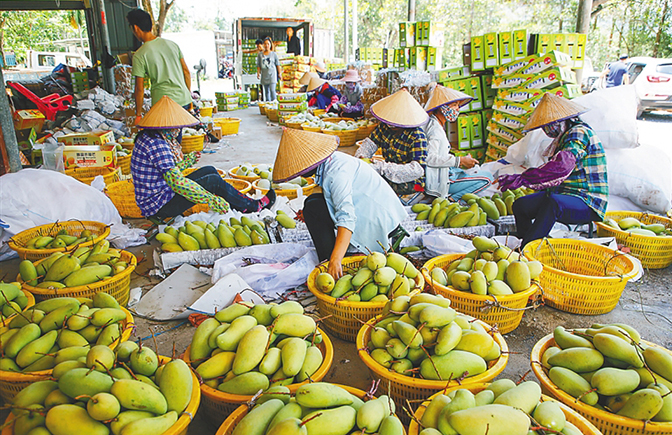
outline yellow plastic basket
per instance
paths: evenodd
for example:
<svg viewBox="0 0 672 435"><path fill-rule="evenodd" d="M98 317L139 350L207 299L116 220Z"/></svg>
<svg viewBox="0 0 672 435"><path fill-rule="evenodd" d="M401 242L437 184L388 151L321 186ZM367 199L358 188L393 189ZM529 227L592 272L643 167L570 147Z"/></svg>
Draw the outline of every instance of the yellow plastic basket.
<svg viewBox="0 0 672 435"><path fill-rule="evenodd" d="M35 305L35 299L33 295L25 289L21 289L22 293L27 297L27 303L25 307L22 311L23 312L29 309ZM8 325L11 320L16 314L10 315L9 317L5 317L0 314L0 326L4 327Z"/></svg>
<svg viewBox="0 0 672 435"><path fill-rule="evenodd" d="M232 435L238 423L247 415L249 408L247 405L243 404L230 413L230 414L221 425L215 435ZM334 384L343 388L352 394L364 400L367 393L358 389L344 385ZM290 387L291 392L295 392L298 386L293 389ZM407 433L404 427L404 435ZM352 432L356 434L360 432Z"/></svg>
<svg viewBox="0 0 672 435"><path fill-rule="evenodd" d="M124 218L143 218L143 215L136 202L133 181L129 179L107 185L104 192L110 199L119 213Z"/></svg>
<svg viewBox="0 0 672 435"><path fill-rule="evenodd" d="M540 382L544 393L552 396L561 402L578 412L594 425L605 435L653 435L672 434L672 423L646 422L621 416L597 409L580 401L556 387L548 376L547 372L540 363L543 353L550 347L555 346L553 335L549 334L536 343L531 353L531 364L533 372ZM671 354L669 350L655 344L641 340L645 345L665 350Z"/></svg>
<svg viewBox="0 0 672 435"><path fill-rule="evenodd" d="M20 275L17 276L17 281L21 283L23 288L27 290L33 294L38 302L48 299L60 297L91 298L97 293L104 292L112 296L118 301L121 306L126 306L129 299L130 285L131 275L137 265L137 259L133 254L127 251L121 251L120 261L126 261L128 265L125 270L120 273L104 279L98 282L83 286L60 288L62 289L45 289L31 286L22 281ZM45 259L35 262L36 266Z"/></svg>
<svg viewBox="0 0 672 435"><path fill-rule="evenodd" d="M314 116L318 116L322 115L326 113L326 110L324 109L313 109L312 112Z"/></svg>
<svg viewBox="0 0 672 435"><path fill-rule="evenodd" d="M207 107L202 107L199 109L199 113L201 117L212 117L214 108L211 106Z"/></svg>
<svg viewBox="0 0 672 435"><path fill-rule="evenodd" d="M266 111L265 104L261 102L258 104L260 115L266 115Z"/></svg>
<svg viewBox="0 0 672 435"><path fill-rule="evenodd" d="M360 127L357 131L357 136L356 141L362 140L368 137L373 131L377 126L377 124L376 124L364 127Z"/></svg>
<svg viewBox="0 0 672 435"><path fill-rule="evenodd" d="M244 175L237 175L236 172L240 166L236 166L228 171L228 176L235 179L239 179L247 181L251 183L261 178L260 176L255 174L246 176Z"/></svg>
<svg viewBox="0 0 672 435"><path fill-rule="evenodd" d="M585 241L566 239L542 239L528 243L523 252L528 259L539 260L544 266L539 281L544 293L544 298L546 305L575 314L594 315L607 313L614 309L629 279L633 278L637 272L635 265L627 256L606 247Z"/></svg>
<svg viewBox="0 0 672 435"><path fill-rule="evenodd" d="M106 186L120 180L119 179L119 172L117 168L101 167L82 167L78 168L68 169L64 173L84 183L89 185L92 183L96 176L102 176Z"/></svg>
<svg viewBox="0 0 672 435"><path fill-rule="evenodd" d="M297 130L302 130L302 122L291 122L293 123L286 122L285 124L288 128L299 129Z"/></svg>
<svg viewBox="0 0 672 435"><path fill-rule="evenodd" d="M415 419L411 420L408 431L409 435L418 435L421 430L421 426L416 421L420 421L428 405L437 395L451 392L458 389L466 388L474 394L481 392L489 386L489 383L480 383L476 384L471 384L464 386L454 386L449 388L444 392L440 392L433 395L420 405L414 414ZM541 402L551 401L556 402L563 412L567 421L573 424L584 435L601 435L601 433L595 426L573 409L554 399L542 394Z"/></svg>
<svg viewBox="0 0 672 435"><path fill-rule="evenodd" d="M615 237L619 245L627 246L631 250L631 254L636 257L641 261L644 268L653 269L658 269L665 268L672 263L672 236L663 237L655 236L645 236L634 234L619 230L600 222L596 222L598 236L603 237ZM618 220L629 217L635 218L644 224L662 224L669 228L672 228L672 219L646 213L633 212L627 211L614 211L606 213L605 218L609 218Z"/></svg>
<svg viewBox="0 0 672 435"><path fill-rule="evenodd" d="M213 121L215 125L220 127L222 131L222 135L231 135L239 133L239 128L241 120L240 118L226 117L220 118L214 118Z"/></svg>
<svg viewBox="0 0 672 435"><path fill-rule="evenodd" d="M275 191L276 195L281 196L287 197L289 199L294 199L298 197L298 189L276 189ZM303 194L305 196L311 195L314 190L316 185L311 177L308 184L302 188ZM252 187L257 191L264 195L268 193L269 189L265 189L258 187L259 180L257 180L252 183Z"/></svg>
<svg viewBox="0 0 672 435"><path fill-rule="evenodd" d="M47 224L31 228L23 231L13 236L8 242L8 246L18 254L21 259L36 260L46 258L56 252L66 252L70 248L38 249L30 249L26 248L27 243L33 238L37 236L49 236L54 237L60 230L66 230L69 235L78 236L84 230L88 230L97 235L93 240L79 244L78 247L82 247L91 246L107 237L110 233L109 226L99 222L91 221L65 221L51 224Z"/></svg>
<svg viewBox="0 0 672 435"><path fill-rule="evenodd" d="M430 273L434 267L446 268L452 262L463 258L465 254L449 254L433 258L423 265L422 272L426 281L433 289L435 293L443 296L451 300L451 307L457 311L479 319L493 326L497 327L500 333L505 334L514 330L519 326L529 299L533 297L539 290L539 286L535 283L527 290L508 296L477 295L470 292L461 291L449 286L444 286L432 280Z"/></svg>
<svg viewBox="0 0 672 435"><path fill-rule="evenodd" d="M214 424L219 425L223 422L227 415L231 414L240 406L250 401L253 396L247 395L241 395L229 394L201 383L202 402L206 418ZM321 351L323 355L323 363L311 377L312 381L317 382L322 380L330 370L333 360L334 352L332 342L324 331L318 328L323 338L322 342L316 345ZM286 386L293 392L300 386L309 382L308 380L303 382ZM189 355L190 350L190 345L186 350L182 358L190 365Z"/></svg>
<svg viewBox="0 0 672 435"><path fill-rule="evenodd" d="M386 302L354 302L343 300L339 300L318 290L315 284L315 280L319 274L328 270L329 263L327 262L315 268L308 277L307 284L309 291L316 296L318 309L323 318L322 323L332 334L345 341L355 342L363 323L382 313ZM357 256L345 257L342 262L343 267L358 267L360 262L367 256ZM424 279L420 273L416 279L417 287L423 290L425 283ZM410 294L417 294L421 290L415 290Z"/></svg>
<svg viewBox="0 0 672 435"><path fill-rule="evenodd" d="M303 130L313 132L320 132L322 128L318 127L312 127L307 123L305 123L301 125L301 126Z"/></svg>
<svg viewBox="0 0 672 435"><path fill-rule="evenodd" d="M130 166L131 168L131 160L132 154L128 154L127 156L122 156L117 158L117 165L123 175L130 175L131 171Z"/></svg>
<svg viewBox="0 0 672 435"><path fill-rule="evenodd" d="M322 128L321 133L329 135L334 135L339 137L339 147L346 147L355 145L358 130L347 130L335 131L323 129Z"/></svg>
<svg viewBox="0 0 672 435"><path fill-rule="evenodd" d="M184 136L182 138L181 145L182 153L186 155L191 152L199 152L203 150L205 138L205 134L200 134L202 135Z"/></svg>
<svg viewBox="0 0 672 435"><path fill-rule="evenodd" d="M11 403L14 397L23 389L35 382L51 379L52 369L27 373L18 373L6 371L0 371L0 398L6 404ZM135 326L132 315L129 311L122 307L126 315L126 319L123 322L123 329L121 337L108 346L112 349L116 347L118 343L123 342L128 340Z"/></svg>

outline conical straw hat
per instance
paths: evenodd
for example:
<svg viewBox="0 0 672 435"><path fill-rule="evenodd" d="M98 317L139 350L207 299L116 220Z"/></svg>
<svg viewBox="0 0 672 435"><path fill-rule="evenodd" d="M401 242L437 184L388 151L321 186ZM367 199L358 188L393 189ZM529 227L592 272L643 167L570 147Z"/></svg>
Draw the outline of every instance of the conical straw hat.
<svg viewBox="0 0 672 435"><path fill-rule="evenodd" d="M319 78L318 74L314 72L307 72L300 78L299 83L302 85L308 85L312 77Z"/></svg>
<svg viewBox="0 0 672 435"><path fill-rule="evenodd" d="M442 106L452 104L450 103L459 102L460 107L465 105L475 98L460 91L448 88L438 84L434 89L430 98L425 107L426 112L430 112Z"/></svg>
<svg viewBox="0 0 672 435"><path fill-rule="evenodd" d="M371 113L378 119L387 124L398 127L407 128L411 128L421 126L427 122L428 116L422 107L406 89L402 89L389 96L382 99L375 103L371 107Z"/></svg>
<svg viewBox="0 0 672 435"><path fill-rule="evenodd" d="M579 115L588 111L585 107L561 97L554 95L551 93L545 93L540 102L533 112L523 130L525 132L533 130L555 122L565 120Z"/></svg>
<svg viewBox="0 0 672 435"><path fill-rule="evenodd" d="M362 80L361 79L358 72L357 71L353 69L348 69L350 70L347 70L345 75L342 80L345 82L359 82Z"/></svg>
<svg viewBox="0 0 672 435"><path fill-rule="evenodd" d="M307 91L312 91L316 89L325 83L326 83L326 81L317 77L311 77L310 81L308 84Z"/></svg>
<svg viewBox="0 0 672 435"><path fill-rule="evenodd" d="M330 156L338 147L339 141L337 136L318 133L295 129L284 128L273 168L273 182L283 182L294 178L316 167Z"/></svg>
<svg viewBox="0 0 672 435"><path fill-rule="evenodd" d="M200 122L182 107L167 96L163 96L144 116L137 125L141 128L152 129L175 129L195 125Z"/></svg>

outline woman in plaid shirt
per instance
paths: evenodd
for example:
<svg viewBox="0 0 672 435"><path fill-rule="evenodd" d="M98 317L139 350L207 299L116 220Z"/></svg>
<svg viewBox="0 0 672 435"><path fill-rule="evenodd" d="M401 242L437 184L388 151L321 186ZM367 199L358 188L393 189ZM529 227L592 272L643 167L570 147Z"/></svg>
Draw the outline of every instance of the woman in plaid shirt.
<svg viewBox="0 0 672 435"><path fill-rule="evenodd" d="M541 191L520 198L514 202L513 208L518 234L523 240L522 245L547 236L556 221L566 224L582 224L603 219L607 208L608 190L606 157L602 144L590 126L581 121L578 116L587 110L583 107L547 92L525 126L525 132L541 127L546 135L555 139L543 154L551 159L539 168L531 168L520 174L500 176L498 180L500 191L526 186Z"/></svg>

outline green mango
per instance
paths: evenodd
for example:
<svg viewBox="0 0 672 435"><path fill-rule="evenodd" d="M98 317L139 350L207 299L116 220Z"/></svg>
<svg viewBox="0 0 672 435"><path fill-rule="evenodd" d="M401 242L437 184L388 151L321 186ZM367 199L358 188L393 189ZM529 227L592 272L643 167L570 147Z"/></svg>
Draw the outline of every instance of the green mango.
<svg viewBox="0 0 672 435"><path fill-rule="evenodd" d="M17 365L23 368L31 365L44 356L54 345L58 337L58 331L50 331L41 337L25 345L16 356L16 360Z"/></svg>
<svg viewBox="0 0 672 435"><path fill-rule="evenodd" d="M116 359L121 362L126 362L130 361L130 357L131 353L139 348L138 344L133 341L126 341L119 344L115 349Z"/></svg>
<svg viewBox="0 0 672 435"><path fill-rule="evenodd" d="M44 405L47 409L57 405L66 404L72 403L72 399L71 399L66 395L60 391L61 390L56 389L47 396L44 401Z"/></svg>
<svg viewBox="0 0 672 435"><path fill-rule="evenodd" d="M295 337L303 337L313 333L316 329L315 321L311 317L296 313L288 313L277 316L273 329L273 333Z"/></svg>
<svg viewBox="0 0 672 435"><path fill-rule="evenodd" d="M302 420L306 429L308 434L333 435L344 435L349 433L354 427L356 422L357 412L350 406L341 406L333 409L318 410L306 415Z"/></svg>
<svg viewBox="0 0 672 435"><path fill-rule="evenodd" d="M99 327L120 321L124 320L126 318L126 314L123 310L115 308L103 308L93 312L92 317L90 320L91 324Z"/></svg>
<svg viewBox="0 0 672 435"><path fill-rule="evenodd" d="M628 417L634 419L647 421L652 419L662 409L664 402L662 397L659 391L654 389L647 388L636 391L629 399L617 414L621 416Z"/></svg>
<svg viewBox="0 0 672 435"><path fill-rule="evenodd" d="M45 312L33 308L25 311L19 316L14 316L8 324L9 328L15 329L20 328L24 326L29 323L34 323L38 324L44 317L46 315Z"/></svg>
<svg viewBox="0 0 672 435"><path fill-rule="evenodd" d="M98 393L89 399L86 406L87 411L91 417L98 421L107 421L116 417L120 411L120 405L117 399L112 395L108 393Z"/></svg>
<svg viewBox="0 0 672 435"><path fill-rule="evenodd" d="M87 340L75 331L64 329L60 331L50 331L53 332L57 332L58 336L58 344L61 349L69 347L75 347L86 346L89 344Z"/></svg>
<svg viewBox="0 0 672 435"><path fill-rule="evenodd" d="M592 388L589 382L579 375L569 369L562 367L552 367L549 371L548 375L556 386L568 394L576 398L580 398L581 401L591 406L596 404L599 398L596 392L592 391Z"/></svg>
<svg viewBox="0 0 672 435"><path fill-rule="evenodd" d="M507 405L519 409L530 415L539 403L542 394L541 389L537 383L532 381L526 381L503 393L496 398L494 403L497 404Z"/></svg>
<svg viewBox="0 0 672 435"><path fill-rule="evenodd" d="M154 375L158 366L158 358L155 352L147 346L144 346L132 352L130 356L130 366L134 373L150 376Z"/></svg>
<svg viewBox="0 0 672 435"><path fill-rule="evenodd" d="M443 394L439 394L433 398L430 402L421 418L421 422L424 427L429 428L438 428L438 422L440 414L442 409L451 402L450 398Z"/></svg>
<svg viewBox="0 0 672 435"><path fill-rule="evenodd" d="M491 390L485 390L481 391L474 396L475 402L475 406L481 406L490 404L494 403L495 398L495 393Z"/></svg>
<svg viewBox="0 0 672 435"><path fill-rule="evenodd" d="M223 382L218 387L219 390L230 394L245 395L254 395L260 390L265 390L269 388L270 384L269 379L267 376L257 372L247 372Z"/></svg>
<svg viewBox="0 0 672 435"><path fill-rule="evenodd" d="M242 316L235 318L231 323L230 327L222 334L217 337L216 342L219 348L225 351L235 351L243 337L246 333L257 325L257 319L249 315L242 315Z"/></svg>
<svg viewBox="0 0 672 435"><path fill-rule="evenodd" d="M157 414L166 414L168 406L165 396L159 390L140 381L124 379L120 379L113 384L109 392L117 398L122 406L129 410L133 410L148 411Z"/></svg>
<svg viewBox="0 0 672 435"><path fill-rule="evenodd" d="M159 388L161 392L166 399L169 412L175 412L179 415L185 410L191 400L193 384L192 372L186 363L180 359L174 359L163 366L161 378L158 382Z"/></svg>
<svg viewBox="0 0 672 435"><path fill-rule="evenodd" d="M256 319L258 325L270 326L272 323L274 318L271 313L272 308L276 305L264 304L258 304L251 308L248 314Z"/></svg>
<svg viewBox="0 0 672 435"><path fill-rule="evenodd" d="M332 384L321 382L316 382L303 385L296 390L296 402L303 407L310 408L332 408L337 406L353 404L353 400L351 396L347 391L340 387Z"/></svg>
<svg viewBox="0 0 672 435"><path fill-rule="evenodd" d="M420 365L420 372L424 379L435 380L444 380L459 378L464 372L468 372L471 377L487 371L487 365L484 359L474 353L457 350L452 350L444 355L432 355L430 358L424 359Z"/></svg>
<svg viewBox="0 0 672 435"><path fill-rule="evenodd" d="M483 358L487 356L495 343L493 338L487 333L472 331L463 331L461 339L454 349L473 353Z"/></svg>
<svg viewBox="0 0 672 435"><path fill-rule="evenodd" d="M74 432L90 435L108 435L109 429L102 423L91 418L86 410L79 406L71 404L64 404L53 407L49 410L46 417L46 427L52 435L70 435Z"/></svg>
<svg viewBox="0 0 672 435"><path fill-rule="evenodd" d="M582 347L573 347L561 351L552 356L548 359L548 363L552 366L564 367L578 373L591 372L599 369L604 364L604 358L601 352L592 348Z"/></svg>
<svg viewBox="0 0 672 435"><path fill-rule="evenodd" d="M92 396L101 392L110 392L114 380L108 374L96 371L91 371L87 368L74 368L61 375L58 381L58 387L62 392L73 399L83 395Z"/></svg>
<svg viewBox="0 0 672 435"><path fill-rule="evenodd" d="M34 405L43 405L47 396L53 391L58 389L58 383L50 380L33 382L17 393L12 402L13 406L17 407L12 409L11 413L17 416L27 413L28 411L19 408L25 408Z"/></svg>
<svg viewBox="0 0 672 435"><path fill-rule="evenodd" d="M256 403L260 404L272 399L278 399L282 401L285 405L290 402L291 394L290 390L285 386L274 386L276 387L271 387L264 391L258 398Z"/></svg>
<svg viewBox="0 0 672 435"><path fill-rule="evenodd" d="M636 368L639 368L643 367L644 363L638 352L637 348L633 345L618 337L610 334L598 333L593 338L593 344L597 350L601 352L604 356L616 359L627 363Z"/></svg>
<svg viewBox="0 0 672 435"><path fill-rule="evenodd" d="M3 342L3 352L5 357L15 358L24 347L30 343L36 340L42 335L42 331L38 325L31 323L29 323L18 330L18 332L14 333L5 344Z"/></svg>
<svg viewBox="0 0 672 435"><path fill-rule="evenodd" d="M153 418L154 414L144 411L137 411L133 410L131 411L125 411L120 413L110 424L110 429L114 435L120 435L123 428L127 425L137 420L144 419Z"/></svg>
<svg viewBox="0 0 672 435"><path fill-rule="evenodd" d="M79 309L79 302L76 304L71 304L60 307L50 312L40 321L39 326L43 334L44 333L62 328L66 319L75 314L76 314Z"/></svg>
<svg viewBox="0 0 672 435"><path fill-rule="evenodd" d="M550 358L560 352L562 349L558 347L553 346L548 348L544 352L541 359L542 366L546 368L546 369L550 369L551 367L550 363L548 361Z"/></svg>
<svg viewBox="0 0 672 435"><path fill-rule="evenodd" d="M461 435L527 435L530 424L530 418L522 411L511 407L498 404L491 404L467 409L455 412L451 414L448 421L451 427Z"/></svg>
<svg viewBox="0 0 672 435"><path fill-rule="evenodd" d="M191 341L190 348L189 358L195 366L197 365L209 355L211 350L208 344L208 340L212 332L221 324L216 318L208 318L199 325Z"/></svg>
<svg viewBox="0 0 672 435"><path fill-rule="evenodd" d="M579 347L594 348L593 344L587 339L569 332L562 326L557 326L554 330L553 334L555 342L561 349L565 349L575 347Z"/></svg>
<svg viewBox="0 0 672 435"><path fill-rule="evenodd" d="M59 364L65 361L71 361L79 359L81 357L86 357L90 348L89 346L75 346L61 349L56 353L55 364Z"/></svg>
<svg viewBox="0 0 672 435"><path fill-rule="evenodd" d="M665 378L667 381L672 382L672 356L669 351L650 346L645 349L642 354L647 365L651 370Z"/></svg>
<svg viewBox="0 0 672 435"><path fill-rule="evenodd" d="M455 412L475 407L475 397L468 389L459 389L454 391L454 395L450 403L447 404L440 412L438 420L438 428L441 433L448 435L458 435L454 428L450 425L449 420L450 416Z"/></svg>
<svg viewBox="0 0 672 435"><path fill-rule="evenodd" d="M596 371L591 378L590 382L592 387L596 389L598 394L608 396L616 396L629 393L636 389L640 382L640 376L635 370L624 370L606 367Z"/></svg>
<svg viewBox="0 0 672 435"><path fill-rule="evenodd" d="M561 431L564 429L566 422L565 414L557 403L552 401L548 401L538 404L533 414L534 420L542 426L555 431Z"/></svg>
<svg viewBox="0 0 672 435"><path fill-rule="evenodd" d="M272 399L251 409L241 420L234 429L232 435L264 435L271 423L275 415L284 407L284 403L278 399Z"/></svg>

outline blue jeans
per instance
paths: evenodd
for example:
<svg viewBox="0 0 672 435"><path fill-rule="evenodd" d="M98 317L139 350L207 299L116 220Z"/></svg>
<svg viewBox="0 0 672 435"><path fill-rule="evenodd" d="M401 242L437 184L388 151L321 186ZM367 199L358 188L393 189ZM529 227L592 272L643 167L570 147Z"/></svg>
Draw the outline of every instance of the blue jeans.
<svg viewBox="0 0 672 435"><path fill-rule="evenodd" d="M596 212L592 209L580 198L574 196L541 191L518 199L513 204L513 211L516 223L518 237L522 238L522 247L531 241L547 237L555 222L566 224L583 224L600 219Z"/></svg>
<svg viewBox="0 0 672 435"><path fill-rule="evenodd" d="M265 85L261 85L262 87L264 99L265 102L270 102L276 100L276 83L272 83L272 84Z"/></svg>
<svg viewBox="0 0 672 435"><path fill-rule="evenodd" d="M231 185L224 180L214 167L209 166L200 168L186 177L196 182L207 191L223 198L228 202L232 209L245 213L254 212L258 211L259 207L259 201L242 194ZM175 194L173 198L169 201L157 212L156 216L160 218L173 217L181 214L196 204L179 194Z"/></svg>
<svg viewBox="0 0 672 435"><path fill-rule="evenodd" d="M449 186L449 196L457 202L465 193L477 193L487 188L492 182L493 177L488 171L481 171L474 174L468 174L463 170L459 168L450 168L450 176L451 182Z"/></svg>

